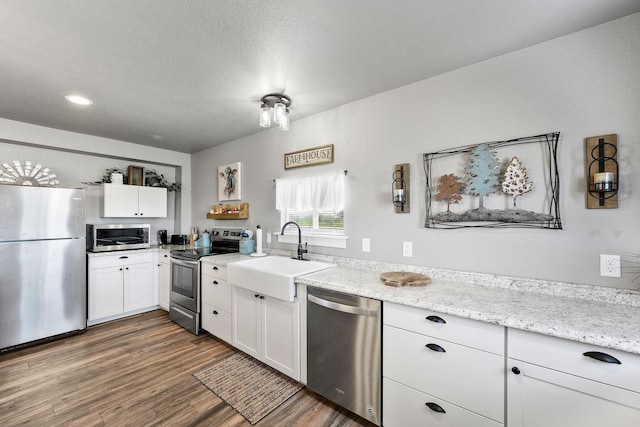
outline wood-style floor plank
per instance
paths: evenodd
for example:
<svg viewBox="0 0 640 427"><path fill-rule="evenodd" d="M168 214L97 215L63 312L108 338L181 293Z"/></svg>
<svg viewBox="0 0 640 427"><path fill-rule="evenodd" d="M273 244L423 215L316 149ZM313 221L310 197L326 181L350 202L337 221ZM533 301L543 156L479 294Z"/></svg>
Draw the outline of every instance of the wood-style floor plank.
<svg viewBox="0 0 640 427"><path fill-rule="evenodd" d="M82 334L0 355L0 425L109 427L136 426L188 426L249 427L250 423L192 376L194 372L228 356L237 350L206 334L196 336L170 321L166 312L157 310L151 312L91 327ZM307 390L303 389L258 423L257 426L371 426L374 425Z"/></svg>

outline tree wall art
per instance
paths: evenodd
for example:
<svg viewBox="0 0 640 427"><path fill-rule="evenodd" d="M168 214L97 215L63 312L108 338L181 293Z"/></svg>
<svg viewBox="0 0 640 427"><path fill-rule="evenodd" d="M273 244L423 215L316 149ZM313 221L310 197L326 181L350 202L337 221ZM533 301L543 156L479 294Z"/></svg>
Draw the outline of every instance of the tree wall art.
<svg viewBox="0 0 640 427"><path fill-rule="evenodd" d="M426 179L426 228L511 227L525 227L555 229L562 229L559 208L559 177L557 161L557 149L560 132L546 134L503 141L497 141L465 146L453 149L423 154Z"/></svg>

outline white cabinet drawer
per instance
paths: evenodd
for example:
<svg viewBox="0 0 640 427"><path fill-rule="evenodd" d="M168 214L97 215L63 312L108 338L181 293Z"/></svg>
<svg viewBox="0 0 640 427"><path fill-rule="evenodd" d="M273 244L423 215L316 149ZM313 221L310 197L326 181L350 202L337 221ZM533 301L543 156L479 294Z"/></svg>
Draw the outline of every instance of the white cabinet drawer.
<svg viewBox="0 0 640 427"><path fill-rule="evenodd" d="M126 264L130 264L153 263L154 259L154 253L150 252L143 252L139 253L116 254L105 256L93 256L89 257L89 268L100 268L111 267Z"/></svg>
<svg viewBox="0 0 640 427"><path fill-rule="evenodd" d="M447 315L407 306L384 302L384 323L399 328L461 344L497 354L504 355L505 339L505 327L455 316Z"/></svg>
<svg viewBox="0 0 640 427"><path fill-rule="evenodd" d="M232 317L229 312L219 309L207 303L202 303L202 328L217 337L231 344L232 334Z"/></svg>
<svg viewBox="0 0 640 427"><path fill-rule="evenodd" d="M202 300L203 303L207 303L226 311L231 312L231 288L227 281L219 278L215 278L207 275L203 275L201 280Z"/></svg>
<svg viewBox="0 0 640 427"><path fill-rule="evenodd" d="M383 423L385 427L429 427L433 426L442 427L498 427L502 424L425 393L410 388L387 378L383 378Z"/></svg>
<svg viewBox="0 0 640 427"><path fill-rule="evenodd" d="M409 331L385 325L383 329L383 376L473 411L502 423L504 416L504 357L435 338L417 334Z"/></svg>
<svg viewBox="0 0 640 427"><path fill-rule="evenodd" d="M605 348L563 339L515 329L508 329L508 354L510 358L524 361L574 375L619 387L640 393L640 355ZM584 353L598 357L611 356L621 363L609 363L590 357Z"/></svg>
<svg viewBox="0 0 640 427"><path fill-rule="evenodd" d="M202 261L201 265L201 269L202 275L206 275L212 277L227 280L227 267L222 265L214 264L206 261Z"/></svg>

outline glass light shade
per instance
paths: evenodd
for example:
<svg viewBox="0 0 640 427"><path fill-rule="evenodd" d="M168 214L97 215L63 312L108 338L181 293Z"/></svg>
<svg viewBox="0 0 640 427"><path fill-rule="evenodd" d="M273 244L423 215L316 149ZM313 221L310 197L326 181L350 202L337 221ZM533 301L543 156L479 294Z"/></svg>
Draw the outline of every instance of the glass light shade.
<svg viewBox="0 0 640 427"><path fill-rule="evenodd" d="M280 102L275 103L274 106L274 122L279 124L281 119L285 114L286 112L286 108L285 104L279 101Z"/></svg>
<svg viewBox="0 0 640 427"><path fill-rule="evenodd" d="M288 109L286 109L284 115L280 118L279 127L280 130L287 131L289 130L289 113Z"/></svg>
<svg viewBox="0 0 640 427"><path fill-rule="evenodd" d="M404 192L404 189L394 189L393 192L393 200L395 203L399 203L401 204L405 203L406 200Z"/></svg>
<svg viewBox="0 0 640 427"><path fill-rule="evenodd" d="M260 119L260 126L263 127L270 127L271 123L270 113L270 109L266 104L262 104L261 106Z"/></svg>

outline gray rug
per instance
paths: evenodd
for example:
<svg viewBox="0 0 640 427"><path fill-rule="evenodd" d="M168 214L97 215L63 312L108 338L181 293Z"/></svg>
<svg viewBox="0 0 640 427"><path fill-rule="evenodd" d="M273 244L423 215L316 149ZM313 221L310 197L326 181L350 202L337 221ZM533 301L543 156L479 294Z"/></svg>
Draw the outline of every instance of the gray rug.
<svg viewBox="0 0 640 427"><path fill-rule="evenodd" d="M192 375L237 411L253 425L258 422L301 389L303 385L270 367L243 353L236 353L210 366L196 372Z"/></svg>

